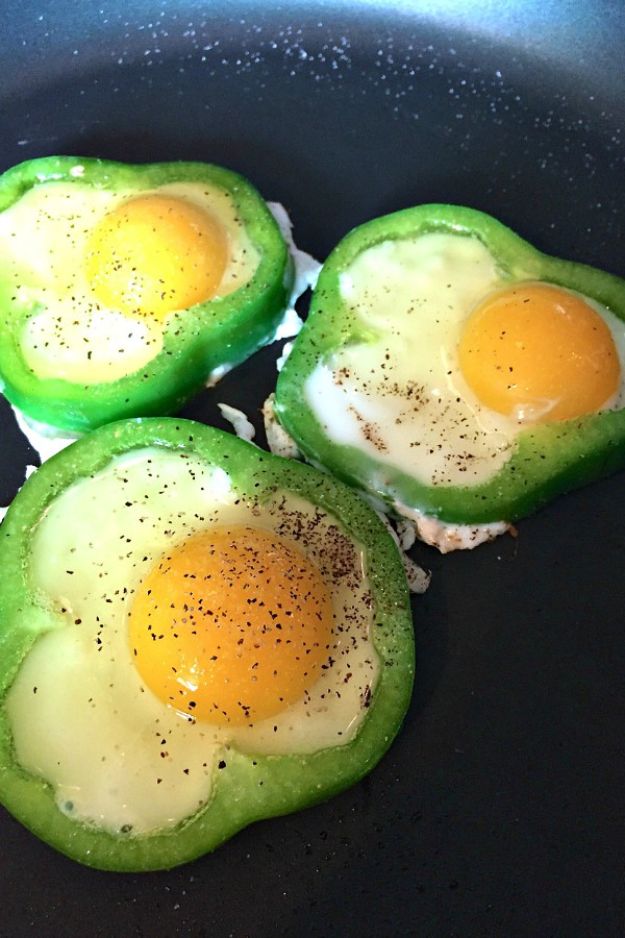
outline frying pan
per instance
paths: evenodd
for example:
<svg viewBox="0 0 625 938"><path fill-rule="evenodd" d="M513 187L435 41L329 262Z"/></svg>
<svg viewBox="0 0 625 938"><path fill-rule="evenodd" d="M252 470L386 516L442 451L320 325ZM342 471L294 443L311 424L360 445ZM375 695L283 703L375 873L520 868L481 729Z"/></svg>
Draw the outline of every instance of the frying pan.
<svg viewBox="0 0 625 938"><path fill-rule="evenodd" d="M137 876L106 874L80 867L49 849L0 811L0 934L13 936L310 935L528 936L621 935L623 931L624 652L622 582L625 548L621 509L625 480L622 474L562 498L519 525L518 536L446 558L419 544L413 556L433 572L432 586L413 603L418 656L415 694L402 733L370 778L326 805L250 827L210 856L175 871ZM220 162L249 176L266 196L289 207L300 246L322 258L353 225L379 214L428 200L463 203L494 214L543 250L625 275L622 221L625 214L625 75L622 64L625 18L623 4L591 0L394 2L383 0L274 4L244 2L24 0L2 4L0 168L40 154L71 153L140 161L186 158ZM242 408L254 419L275 378L276 346L263 351L185 407L184 415L222 426L217 400ZM14 496L34 455L1 402L0 504Z"/></svg>

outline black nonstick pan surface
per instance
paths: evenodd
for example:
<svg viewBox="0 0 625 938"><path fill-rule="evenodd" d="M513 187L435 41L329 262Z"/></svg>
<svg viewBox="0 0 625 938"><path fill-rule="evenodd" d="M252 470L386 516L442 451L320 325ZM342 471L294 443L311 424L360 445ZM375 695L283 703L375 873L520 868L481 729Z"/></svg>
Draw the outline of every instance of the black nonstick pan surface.
<svg viewBox="0 0 625 938"><path fill-rule="evenodd" d="M80 867L44 846L0 810L0 936L394 936L616 936L624 933L623 875L625 646L623 585L625 477L621 474L560 499L518 527L518 536L445 558L421 544L412 554L434 573L430 590L413 602L418 658L414 699L403 729L389 754L367 780L325 805L248 828L212 855L168 873L111 875ZM619 2L424 2L224 3L13 0L1 6L0 168L30 157L63 152L136 161L201 158L237 169L291 212L298 244L322 259L352 226L374 216L424 201L458 202L491 212L546 252L593 264L625 277L625 128L625 10ZM183 415L222 426L217 401L243 408L253 419L274 383L278 345L261 352L186 407ZM0 402L0 505L12 499L34 457L4 401Z"/></svg>

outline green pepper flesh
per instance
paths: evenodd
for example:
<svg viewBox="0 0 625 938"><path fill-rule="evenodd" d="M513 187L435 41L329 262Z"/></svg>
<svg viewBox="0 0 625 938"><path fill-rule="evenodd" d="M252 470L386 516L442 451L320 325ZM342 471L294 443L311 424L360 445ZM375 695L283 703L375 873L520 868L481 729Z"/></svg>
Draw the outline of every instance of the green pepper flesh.
<svg viewBox="0 0 625 938"><path fill-rule="evenodd" d="M30 419L64 430L81 433L119 418L173 413L201 388L213 371L238 364L273 338L287 304L292 281L292 263L286 244L275 221L259 193L240 175L215 165L193 162L181 162L128 165L111 161L62 156L36 159L17 165L0 176L0 212L5 211L33 187L76 180L97 190L133 189L138 193L171 183L184 182L207 183L229 193L242 224L261 257L253 278L232 293L201 302L168 318L163 331L163 347L145 366L116 380L86 385L58 377L40 377L27 366L19 341L19 331L28 313L11 294L7 284L0 283L0 377L6 397Z"/></svg>
<svg viewBox="0 0 625 938"><path fill-rule="evenodd" d="M186 420L148 418L115 423L91 433L49 461L24 484L0 528L0 558L7 585L0 598L0 801L30 830L68 856L101 869L136 871L174 867L215 848L241 828L258 819L288 813L326 799L357 781L377 763L397 732L409 703L414 673L414 644L410 608L404 572L398 551L376 514L345 486L307 466L276 457L230 435ZM231 747L225 771L217 773L208 806L167 832L142 835L115 835L68 817L58 809L50 784L26 772L16 761L4 700L22 662L48 622L28 584L29 545L33 530L52 501L77 479L88 477L116 457L146 446L197 455L212 467L223 467L242 496L251 493L262 502L280 490L302 498L332 514L341 528L363 548L374 612L372 640L381 661L380 675L358 734L347 744L304 755L269 756L244 754Z"/></svg>
<svg viewBox="0 0 625 938"><path fill-rule="evenodd" d="M601 270L544 255L492 217L472 209L448 205L423 205L378 218L353 230L336 247L324 265L312 299L310 314L279 376L274 405L278 419L310 462L325 467L348 483L370 492L398 513L427 515L452 524L472 525L501 521L512 522L529 514L558 495L625 466L625 410L607 410L577 419L531 426L519 433L512 454L504 466L487 480L471 485L428 485L391 464L377 460L359 448L330 440L306 399L304 385L319 361L328 361L333 353L351 342L362 341L362 329L341 298L339 277L364 250L391 239L412 239L435 231L479 239L492 255L503 278L509 281L542 280L583 294L603 304L620 319L625 319L625 281Z"/></svg>

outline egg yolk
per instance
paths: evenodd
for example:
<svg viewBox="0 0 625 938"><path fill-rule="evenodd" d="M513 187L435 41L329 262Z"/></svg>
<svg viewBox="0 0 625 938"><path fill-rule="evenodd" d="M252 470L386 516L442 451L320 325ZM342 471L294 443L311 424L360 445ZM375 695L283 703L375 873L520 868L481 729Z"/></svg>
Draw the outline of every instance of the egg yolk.
<svg viewBox="0 0 625 938"><path fill-rule="evenodd" d="M162 557L144 579L135 597L129 619L129 639L136 666L145 683L163 701L189 717L222 725L244 725L274 715L306 696L307 690L315 683L332 647L332 604L328 589L319 571L302 552L272 532L243 526L202 531Z"/></svg>
<svg viewBox="0 0 625 938"><path fill-rule="evenodd" d="M104 216L91 232L86 248L85 273L92 292L101 304L132 316L152 316L162 321L171 311L183 309L206 300L214 295L222 278L228 256L227 237L220 223L204 210L180 198L152 194L138 197L122 203Z"/></svg>
<svg viewBox="0 0 625 938"><path fill-rule="evenodd" d="M573 418L597 411L616 393L620 379L620 364L613 337L604 319L583 299L565 290L545 283L521 283L490 295L473 311L465 326L459 346L459 364L465 379L480 401L493 410L521 421L549 422Z"/></svg>

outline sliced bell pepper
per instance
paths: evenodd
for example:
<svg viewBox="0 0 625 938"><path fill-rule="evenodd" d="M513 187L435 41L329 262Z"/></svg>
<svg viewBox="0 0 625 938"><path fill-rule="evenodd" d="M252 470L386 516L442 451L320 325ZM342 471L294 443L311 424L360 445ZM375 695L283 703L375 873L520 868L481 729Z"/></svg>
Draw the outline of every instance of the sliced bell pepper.
<svg viewBox="0 0 625 938"><path fill-rule="evenodd" d="M0 802L32 832L68 856L97 868L132 871L174 867L213 849L243 827L256 820L291 812L321 801L355 783L377 763L397 732L409 703L414 673L414 643L408 594L400 554L377 515L347 487L306 465L276 457L228 434L187 420L149 418L114 423L92 432L50 460L24 484L0 527L0 560L6 585L0 596ZM238 498L261 506L278 495L301 500L327 514L360 553L370 589L370 636L380 663L377 681L360 705L364 715L355 736L347 742L304 754L261 755L240 751L232 743L214 775L208 804L172 828L145 833L111 832L60 811L52 783L19 765L6 703L8 694L28 656L51 629L74 628L74 619L32 581L31 548L39 524L62 494L77 481L88 479L118 459L145 451L146 447L185 458L198 456L208 468L228 478ZM64 745L72 747L71 728L60 726ZM306 536L299 546L306 551Z"/></svg>
<svg viewBox="0 0 625 938"><path fill-rule="evenodd" d="M391 511L411 517L422 514L450 524L473 525L499 521L512 522L531 513L558 495L625 466L625 410L618 406L572 419L523 426L511 447L508 459L491 477L473 484L429 484L387 460L379 459L364 448L329 437L322 415L312 407L306 391L307 381L320 362L331 369L334 354L355 345L377 341L380 331L363 322L341 293L341 276L366 250L386 242L415 240L434 232L464 239L478 239L492 255L502 283L540 281L560 286L602 304L621 321L625 319L625 281L594 268L544 255L496 219L473 209L449 205L422 205L370 221L349 233L332 252L323 267L312 301L309 316L280 374L275 395L276 416L311 463L325 467L339 477L379 498ZM411 341L419 342L418 302L411 321ZM393 303L393 284L388 282L389 303ZM621 361L621 381L625 366Z"/></svg>
<svg viewBox="0 0 625 938"><path fill-rule="evenodd" d="M115 419L131 416L157 415L174 412L214 374L238 364L272 339L285 310L292 280L292 261L280 230L259 193L238 174L214 165L195 162L179 162L132 165L103 160L61 156L36 159L17 165L0 176L0 225L4 213L33 189L62 183L103 192L141 195L175 183L199 184L226 193L260 259L250 279L232 292L220 294L170 314L162 323L162 347L142 366L116 379L81 382L51 373L41 376L25 359L21 335L27 321L42 310L41 294L29 293L28 274L30 258L21 258L18 290L0 253L0 383L7 398L30 419L62 429L80 433ZM80 243L76 247L77 263L82 263ZM36 258L39 269L46 259ZM72 233L59 232L59 240Z"/></svg>

